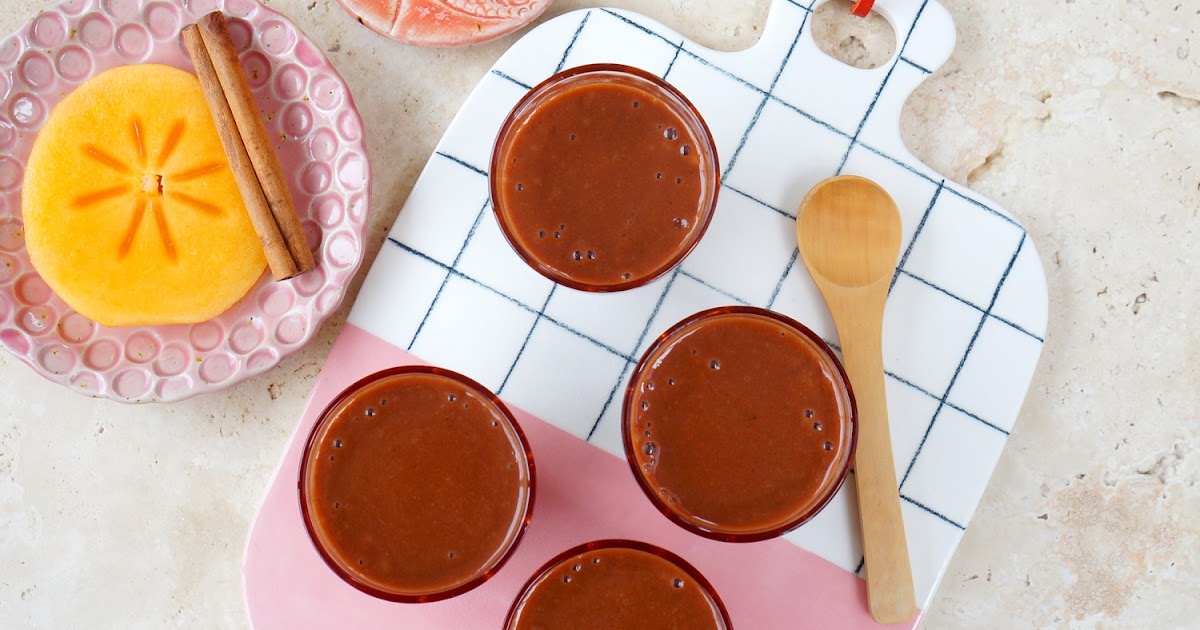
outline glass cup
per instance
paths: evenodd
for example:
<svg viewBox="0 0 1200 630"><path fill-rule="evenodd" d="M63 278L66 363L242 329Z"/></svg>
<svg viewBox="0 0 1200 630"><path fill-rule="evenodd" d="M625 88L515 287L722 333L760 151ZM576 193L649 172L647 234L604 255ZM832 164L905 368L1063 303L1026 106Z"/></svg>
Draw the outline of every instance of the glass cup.
<svg viewBox="0 0 1200 630"><path fill-rule="evenodd" d="M698 570L675 554L648 543L626 540L599 540L579 545L560 554L543 566L526 584L510 609L505 625L506 630L526 630L543 627L682 627L700 630L727 630L732 627L727 611L711 585ZM581 611L587 611L588 619L584 622L573 617Z"/></svg>
<svg viewBox="0 0 1200 630"><path fill-rule="evenodd" d="M542 275L564 286L591 292L620 291L644 285L675 267L694 247L707 229L716 205L720 178L715 142L699 112L677 89L658 77L636 68L609 63L568 68L530 90L514 108L500 129L493 151L490 170L491 200L501 231L520 258Z"/></svg>
<svg viewBox="0 0 1200 630"><path fill-rule="evenodd" d="M303 518L314 547L331 570L352 586L379 599L409 603L439 601L469 591L490 578L507 561L519 543L531 518L535 486L533 457L527 440L511 413L494 394L471 379L451 371L427 366L406 366L384 370L363 379L346 389L326 408L310 434L301 463L298 487Z"/></svg>
<svg viewBox="0 0 1200 630"><path fill-rule="evenodd" d="M762 308L730 306L710 309L691 315L664 332L642 356L627 387L623 408L622 431L626 458L641 489L662 514L688 531L711 539L730 542L751 542L776 537L801 525L819 513L841 487L853 461L858 429L856 408L850 384L838 360L818 336L791 318Z"/></svg>

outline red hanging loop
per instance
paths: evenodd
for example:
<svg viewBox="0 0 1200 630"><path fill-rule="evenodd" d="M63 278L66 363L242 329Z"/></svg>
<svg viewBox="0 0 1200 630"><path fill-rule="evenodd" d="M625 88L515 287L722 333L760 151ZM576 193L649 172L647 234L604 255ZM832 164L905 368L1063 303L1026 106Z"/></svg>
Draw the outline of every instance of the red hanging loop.
<svg viewBox="0 0 1200 630"><path fill-rule="evenodd" d="M851 10L854 15L861 17L866 17L871 11L875 0L855 0Z"/></svg>

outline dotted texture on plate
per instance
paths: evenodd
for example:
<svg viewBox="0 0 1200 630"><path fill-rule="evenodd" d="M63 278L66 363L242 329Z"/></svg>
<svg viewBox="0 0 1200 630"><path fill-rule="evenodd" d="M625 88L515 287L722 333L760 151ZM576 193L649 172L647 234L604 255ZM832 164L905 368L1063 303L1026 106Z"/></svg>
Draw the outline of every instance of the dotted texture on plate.
<svg viewBox="0 0 1200 630"><path fill-rule="evenodd" d="M45 377L86 395L128 402L180 400L195 394L222 389L266 370L304 345L342 300L347 284L363 259L370 173L361 120L345 84L317 47L286 18L253 0L69 0L45 9L0 43L0 344ZM192 325L104 327L75 312L49 289L33 268L24 245L20 192L25 164L36 135L57 102L79 84L105 70L124 64L157 63L193 70L179 36L183 26L214 10L222 10L252 91L267 124L318 268L288 282L276 283L266 273L238 304L212 320Z"/></svg>

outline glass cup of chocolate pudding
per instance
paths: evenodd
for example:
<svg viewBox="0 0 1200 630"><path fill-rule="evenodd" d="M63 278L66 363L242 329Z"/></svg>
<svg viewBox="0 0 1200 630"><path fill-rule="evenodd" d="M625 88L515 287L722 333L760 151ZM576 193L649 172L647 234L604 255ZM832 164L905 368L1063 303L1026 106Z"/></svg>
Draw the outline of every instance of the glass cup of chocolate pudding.
<svg viewBox="0 0 1200 630"><path fill-rule="evenodd" d="M412 603L436 601L459 595L480 585L498 571L516 548L531 517L534 492L534 464L529 445L516 420L496 396L471 379L451 371L427 366L407 366L384 370L359 381L340 394L321 415L307 442L300 470L299 486L302 515L313 544L330 569L353 587L384 600Z"/></svg>
<svg viewBox="0 0 1200 630"><path fill-rule="evenodd" d="M641 489L663 515L689 531L711 539L730 542L751 542L775 537L802 525L821 511L842 485L853 460L857 436L856 408L850 385L841 365L825 343L808 328L786 316L760 308L727 306L698 312L671 327L650 346L635 369L624 399L622 429L626 458Z"/></svg>
<svg viewBox="0 0 1200 630"><path fill-rule="evenodd" d="M601 628L608 630L639 630L647 628L686 628L690 630L728 630L731 626L727 611L709 582L691 565L675 554L647 543L627 540L602 540L587 543L565 551L543 566L527 583L510 610L505 626L506 630Z"/></svg>
<svg viewBox="0 0 1200 630"><path fill-rule="evenodd" d="M698 111L679 91L659 77L626 65L600 64L577 67L558 73L532 89L514 108L502 126L493 151L490 174L491 198L500 229L519 256L535 270L557 283L582 291L613 292L645 285L674 267L693 249L709 225L716 204L720 178L716 148L708 128Z"/></svg>

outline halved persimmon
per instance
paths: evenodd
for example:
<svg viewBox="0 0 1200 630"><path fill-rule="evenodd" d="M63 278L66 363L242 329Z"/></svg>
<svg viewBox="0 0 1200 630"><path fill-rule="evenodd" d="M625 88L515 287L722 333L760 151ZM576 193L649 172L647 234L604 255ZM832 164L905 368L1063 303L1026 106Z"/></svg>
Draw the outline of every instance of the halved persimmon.
<svg viewBox="0 0 1200 630"><path fill-rule="evenodd" d="M77 312L109 326L191 323L207 320L233 306L255 283L265 268L265 257L241 199L197 78L188 72L163 65L149 64L113 68L88 80L57 105L36 137L25 173L22 202L26 244L32 263L47 284Z"/></svg>

